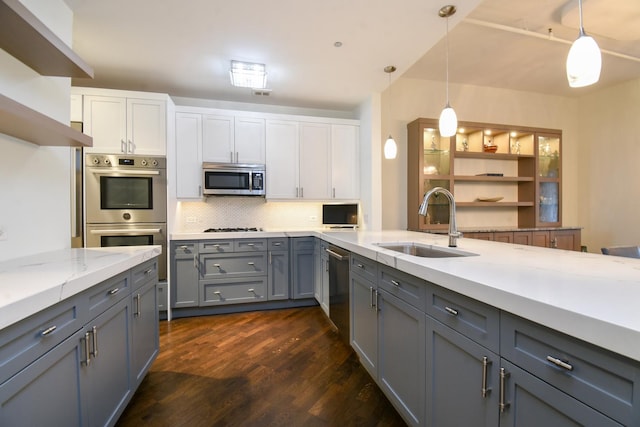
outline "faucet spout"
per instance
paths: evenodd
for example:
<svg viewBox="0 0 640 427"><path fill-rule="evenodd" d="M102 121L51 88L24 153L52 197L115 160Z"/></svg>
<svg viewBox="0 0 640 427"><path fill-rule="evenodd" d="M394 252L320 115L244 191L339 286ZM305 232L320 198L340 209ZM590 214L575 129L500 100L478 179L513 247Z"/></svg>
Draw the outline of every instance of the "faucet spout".
<svg viewBox="0 0 640 427"><path fill-rule="evenodd" d="M427 216L428 200L432 195L440 193L445 195L449 202L449 229L448 233L449 239L449 247L457 247L457 238L461 236L461 233L457 232L456 219L455 200L453 194L443 187L436 187L426 192L419 207L418 214L423 216Z"/></svg>

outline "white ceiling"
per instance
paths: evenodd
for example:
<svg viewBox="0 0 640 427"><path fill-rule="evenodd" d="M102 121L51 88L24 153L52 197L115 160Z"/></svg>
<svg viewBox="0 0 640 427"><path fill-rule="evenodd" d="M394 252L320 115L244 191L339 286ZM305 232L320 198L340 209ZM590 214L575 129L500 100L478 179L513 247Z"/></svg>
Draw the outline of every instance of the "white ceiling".
<svg viewBox="0 0 640 427"><path fill-rule="evenodd" d="M268 2L253 0L65 0L74 11L74 50L95 69L94 80L74 79L74 85L162 92L175 96L342 110L352 110L372 93L384 90L389 85L389 76L382 71L386 65L394 64L399 70L391 76L443 81L445 76L445 20L436 13L446 3L433 0L326 0L319 2L292 0L272 0ZM578 35L577 0L458 0L455 4L458 11L450 20L450 82L496 87L568 96L576 96L640 76L640 61L604 54L601 81L590 88L569 89L563 65L570 45L559 40L573 41ZM587 33L595 38L602 49L640 58L640 0L583 0L584 26ZM231 87L227 73L231 59L265 63L268 71L268 85L272 92L268 97L253 95L251 90ZM336 41L342 42L342 48L333 47Z"/></svg>

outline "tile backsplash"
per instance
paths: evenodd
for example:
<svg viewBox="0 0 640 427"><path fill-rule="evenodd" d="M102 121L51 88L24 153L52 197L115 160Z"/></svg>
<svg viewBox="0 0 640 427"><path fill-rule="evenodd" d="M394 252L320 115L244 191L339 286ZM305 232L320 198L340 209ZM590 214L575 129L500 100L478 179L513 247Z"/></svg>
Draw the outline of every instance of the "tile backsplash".
<svg viewBox="0 0 640 427"><path fill-rule="evenodd" d="M322 227L322 202L266 202L264 198L244 197L208 197L202 202L179 202L178 205L174 232L182 233L201 232L205 229L210 228L243 227L255 227L267 229L300 229Z"/></svg>

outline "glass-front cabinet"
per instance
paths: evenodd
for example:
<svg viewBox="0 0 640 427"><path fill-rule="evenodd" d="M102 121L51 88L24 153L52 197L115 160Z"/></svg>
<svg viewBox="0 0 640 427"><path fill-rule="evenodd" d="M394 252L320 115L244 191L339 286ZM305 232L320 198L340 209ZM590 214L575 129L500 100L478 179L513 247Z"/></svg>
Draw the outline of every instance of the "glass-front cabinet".
<svg viewBox="0 0 640 427"><path fill-rule="evenodd" d="M430 200L427 215L421 218L417 212L424 193L435 187L444 187L455 195L459 227L499 227L526 228L561 225L561 157L561 131L480 123L460 122L456 135L451 137L440 137L437 120L420 118L408 124L408 207L408 230L442 230L448 227L449 207L446 197L434 197Z"/></svg>

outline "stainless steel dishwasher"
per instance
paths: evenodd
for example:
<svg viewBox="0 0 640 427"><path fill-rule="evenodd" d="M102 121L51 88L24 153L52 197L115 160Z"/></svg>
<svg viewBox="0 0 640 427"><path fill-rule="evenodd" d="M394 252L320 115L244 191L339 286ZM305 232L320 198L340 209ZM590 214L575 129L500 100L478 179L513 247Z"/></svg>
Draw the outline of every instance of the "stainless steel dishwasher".
<svg viewBox="0 0 640 427"><path fill-rule="evenodd" d="M349 268L349 252L341 248L334 246L329 246L326 251L329 255L329 314L331 320L337 328L341 339L348 345L350 345L349 340L350 331L349 324Z"/></svg>

